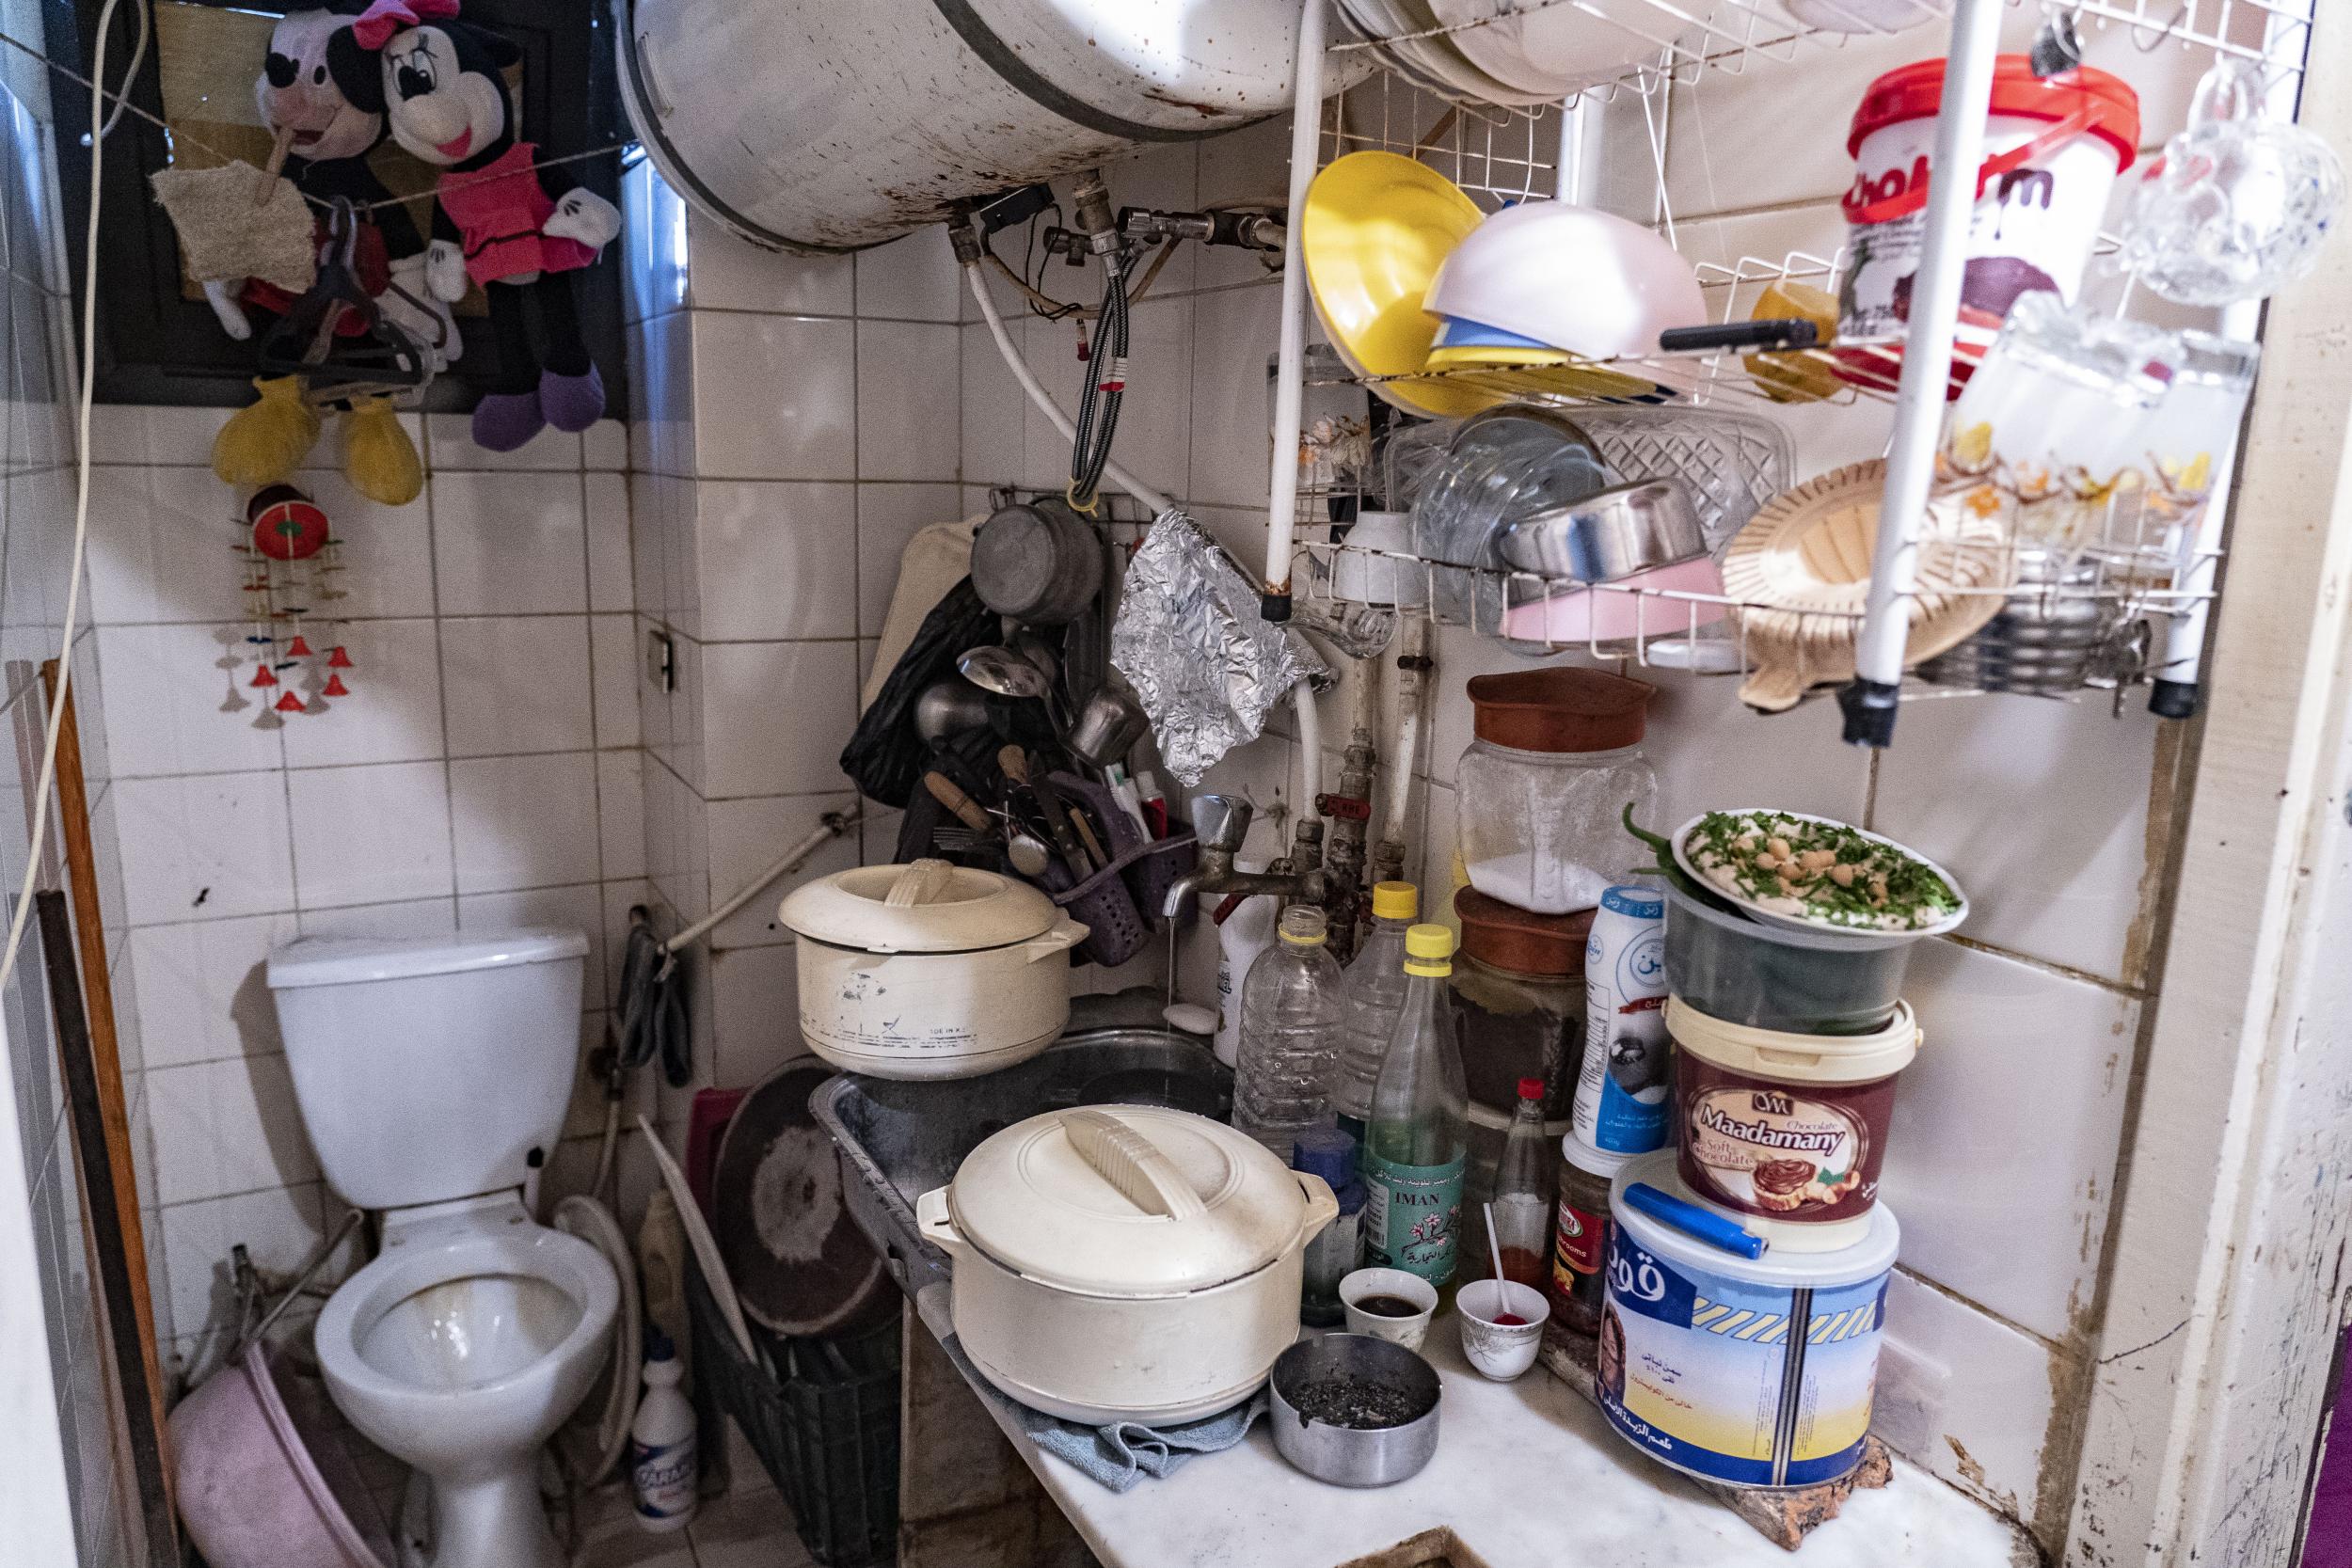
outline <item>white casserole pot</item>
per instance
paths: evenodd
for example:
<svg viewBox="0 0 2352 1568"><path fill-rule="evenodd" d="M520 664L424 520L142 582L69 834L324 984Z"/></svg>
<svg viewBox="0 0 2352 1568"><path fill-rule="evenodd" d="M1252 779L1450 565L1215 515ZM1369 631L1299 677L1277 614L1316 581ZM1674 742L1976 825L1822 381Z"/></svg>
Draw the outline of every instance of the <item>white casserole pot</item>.
<svg viewBox="0 0 2352 1568"><path fill-rule="evenodd" d="M811 1051L847 1070L893 1079L946 1079L983 1074L1033 1057L1062 1032L1069 1017L1069 950L1087 938L1089 928L1063 915L1041 892L1009 878L925 859L910 864L858 868L825 877L795 889L780 903L778 920L795 932L801 1031Z"/></svg>
<svg viewBox="0 0 2352 1568"><path fill-rule="evenodd" d="M1221 1123L1170 1108L1126 1105L1054 1111L996 1132L967 1156L949 1186L924 1193L915 1204L919 1230L953 1258L952 1314L964 1352L988 1381L1016 1401L1062 1418L1098 1425L1125 1419L1153 1425L1191 1420L1240 1403L1264 1380L1277 1357L1297 1339L1303 1249L1338 1213L1332 1192L1319 1176L1290 1170L1255 1140Z"/></svg>

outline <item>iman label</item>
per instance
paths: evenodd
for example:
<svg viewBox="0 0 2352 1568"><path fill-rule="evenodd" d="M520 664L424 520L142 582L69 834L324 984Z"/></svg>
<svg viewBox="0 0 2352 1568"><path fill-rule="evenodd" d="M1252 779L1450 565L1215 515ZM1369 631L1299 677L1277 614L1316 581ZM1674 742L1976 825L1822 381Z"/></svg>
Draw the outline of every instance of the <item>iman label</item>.
<svg viewBox="0 0 2352 1568"><path fill-rule="evenodd" d="M1454 1275L1466 1159L1438 1166L1404 1165L1367 1153L1362 1163L1368 1192L1363 1216L1367 1265L1401 1268L1442 1287Z"/></svg>

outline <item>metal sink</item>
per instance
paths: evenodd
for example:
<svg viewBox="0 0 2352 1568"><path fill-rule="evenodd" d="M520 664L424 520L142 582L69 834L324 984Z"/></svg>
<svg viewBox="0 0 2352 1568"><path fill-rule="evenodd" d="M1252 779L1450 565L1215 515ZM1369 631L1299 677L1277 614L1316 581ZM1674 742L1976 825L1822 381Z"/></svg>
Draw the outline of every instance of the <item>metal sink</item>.
<svg viewBox="0 0 2352 1568"><path fill-rule="evenodd" d="M1175 1103L1223 1118L1231 1110L1232 1075L1198 1039L1169 1031L1157 1019L1160 992L1134 990L1112 997L1076 998L1068 1032L1032 1061L980 1077L936 1082L899 1082L845 1073L825 1082L811 1098L811 1111L841 1152L845 1198L851 1216L883 1256L892 1277L911 1296L951 1276L948 1257L918 1238L912 1206L919 1194L948 1182L966 1155L993 1132L1048 1110L1086 1103Z"/></svg>

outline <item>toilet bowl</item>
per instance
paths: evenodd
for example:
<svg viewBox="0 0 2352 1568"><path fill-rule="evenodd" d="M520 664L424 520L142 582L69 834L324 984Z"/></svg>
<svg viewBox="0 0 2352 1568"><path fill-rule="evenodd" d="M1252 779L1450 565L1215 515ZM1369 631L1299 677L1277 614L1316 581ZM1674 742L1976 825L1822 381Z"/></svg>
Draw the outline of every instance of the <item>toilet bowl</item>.
<svg viewBox="0 0 2352 1568"><path fill-rule="evenodd" d="M433 1568L561 1568L563 1558L544 1515L537 1482L537 1451L583 1401L610 1358L619 1290L611 1265L591 1244L532 1222L515 1194L435 1208L428 1215L388 1215L384 1251L333 1293L314 1327L317 1356L331 1397L352 1425L376 1446L422 1473L430 1484Z"/></svg>
<svg viewBox="0 0 2352 1568"><path fill-rule="evenodd" d="M301 941L272 953L267 973L302 1116L328 1182L347 1200L381 1218L381 1252L331 1293L314 1326L315 1350L329 1394L352 1426L422 1479L426 1546L405 1551L401 1568L563 1568L564 1557L546 1520L538 1487L538 1451L587 1397L611 1355L620 1289L612 1266L594 1245L534 1222L521 1202L525 1180L554 1150L576 1068L585 939L575 931L527 930L408 942Z"/></svg>

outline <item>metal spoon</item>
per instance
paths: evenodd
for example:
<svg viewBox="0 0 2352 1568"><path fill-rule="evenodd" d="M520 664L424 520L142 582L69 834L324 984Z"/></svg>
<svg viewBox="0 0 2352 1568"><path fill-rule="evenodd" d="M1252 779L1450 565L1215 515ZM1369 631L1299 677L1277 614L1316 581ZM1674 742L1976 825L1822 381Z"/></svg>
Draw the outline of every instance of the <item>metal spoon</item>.
<svg viewBox="0 0 2352 1568"><path fill-rule="evenodd" d="M1039 700L1046 704L1048 718L1057 735L1066 733L1070 725L1054 681L1036 664L1014 650L1001 645L984 645L966 651L958 660L959 671L969 680L987 690L1008 697Z"/></svg>
<svg viewBox="0 0 2352 1568"><path fill-rule="evenodd" d="M1014 832L1007 841L1008 858L1014 870L1025 878L1035 879L1045 874L1052 862L1052 853L1044 843L1025 830Z"/></svg>

